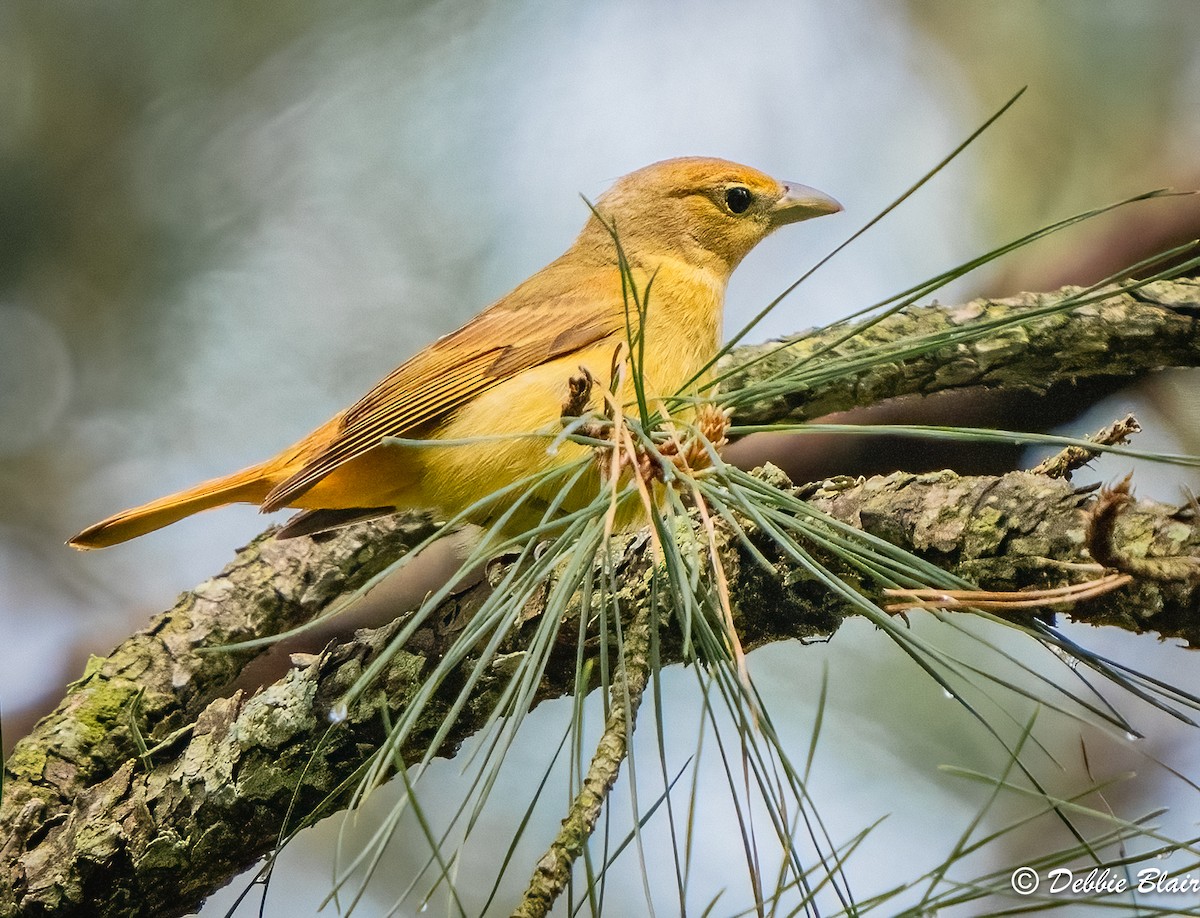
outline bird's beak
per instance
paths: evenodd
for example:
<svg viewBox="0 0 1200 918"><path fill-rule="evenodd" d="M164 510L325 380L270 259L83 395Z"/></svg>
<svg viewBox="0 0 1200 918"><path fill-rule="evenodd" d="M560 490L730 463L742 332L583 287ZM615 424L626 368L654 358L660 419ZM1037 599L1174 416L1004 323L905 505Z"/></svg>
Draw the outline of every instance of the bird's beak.
<svg viewBox="0 0 1200 918"><path fill-rule="evenodd" d="M837 200L813 188L795 182L784 182L784 193L771 209L770 213L774 226L780 226L842 211L843 207Z"/></svg>

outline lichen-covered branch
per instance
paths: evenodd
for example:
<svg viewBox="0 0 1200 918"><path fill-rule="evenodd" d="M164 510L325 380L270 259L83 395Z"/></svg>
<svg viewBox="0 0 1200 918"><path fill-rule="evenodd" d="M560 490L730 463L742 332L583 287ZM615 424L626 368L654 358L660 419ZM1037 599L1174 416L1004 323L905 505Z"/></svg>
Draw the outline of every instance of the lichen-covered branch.
<svg viewBox="0 0 1200 918"><path fill-rule="evenodd" d="M1164 367L1200 367L1200 281L1161 281L1065 313L1046 316L973 342L961 343L921 356L878 365L861 374L841 377L738 408L737 424L750 425L806 420L895 397L983 387L1044 393L1057 385L1087 380L1133 379ZM954 306L933 305L909 308L836 346L834 354L852 355L918 335L935 334L973 322L998 321L1059 301L1080 288L1065 288L1054 293L1027 293L999 300L982 299ZM844 325L819 333L805 333L794 338L736 349L725 368L736 372L722 389L737 389L773 375L782 366L825 349L856 326Z"/></svg>
<svg viewBox="0 0 1200 918"><path fill-rule="evenodd" d="M253 697L225 693L252 653L199 653L199 649L269 634L302 622L391 562L431 530L422 519L394 518L348 529L329 541L257 539L224 572L196 589L106 658L95 658L56 710L20 742L9 761L0 814L0 915L179 915L272 849L293 799L298 813L344 805L344 784L381 737L378 698L368 699L332 730L324 713L386 643L392 628L368 632L304 665ZM1045 386L1085 375L1135 376L1159 366L1197 364L1200 285L1162 283L977 345L876 370L864 378L836 382L740 413L746 423L809 416L898 394L972 385ZM993 589L1060 584L1064 565L1085 561L1086 508L1094 498L1058 481L1024 474L974 479L942 473L928 476L892 475L846 489L806 494L816 506ZM1071 610L1076 619L1200 643L1197 579L1191 575L1200 540L1189 513L1149 502L1132 502L1114 518L1113 539L1134 557L1175 560L1145 567L1173 572L1171 577L1142 576L1131 587ZM778 569L770 576L731 540L724 547L738 631L746 648L782 638L833 633L845 611L831 607L826 593L776 555L767 539L760 547ZM398 711L453 636L432 626L391 662L380 694ZM1019 308L1009 302L915 309L870 330L873 336L910 334L916 323L961 323L994 309ZM435 622L454 622L480 601L483 584L454 597ZM574 656L544 679L541 698L571 691ZM637 539L625 543L618 563L633 573L649 564ZM464 716L445 754L479 725ZM139 756L131 719L152 750L148 760ZM428 734L418 731L405 755L418 758ZM757 363L745 378L774 366L775 357ZM476 690L483 696L496 688L485 679ZM755 350L735 352L743 362Z"/></svg>
<svg viewBox="0 0 1200 918"><path fill-rule="evenodd" d="M394 626L358 636L253 697L216 698L200 712L193 729L155 752L149 769L137 756L130 737L114 729L106 742L114 767L62 797L52 763L53 736L40 731L20 744L0 821L0 915L169 915L182 913L272 848L294 794L298 812L306 812L332 794L331 807L345 803L339 788L383 735L375 699L351 710L349 720L331 729L324 714L392 635ZM1096 499L1059 481L1017 472L998 478L963 478L948 472L869 479L856 487L812 494L810 501L833 515L932 559L988 588L1011 589L1061 582L1064 566L1089 560L1083 550L1087 506ZM737 627L746 647L787 638L831 634L847 610L832 608L823 588L802 576L764 538L759 546L777 568L770 576L730 539L724 547ZM1071 610L1074 619L1174 637L1200 647L1200 578L1173 581L1146 580ZM1200 557L1200 530L1174 507L1136 501L1125 508L1116 524L1117 537L1137 557ZM421 651L400 653L388 668L378 696L399 711L453 634L432 632L414 643ZM540 692L542 699L572 691L573 648L563 666L551 666ZM617 557L629 581L649 563L644 542L630 538ZM484 583L452 599L436 621L452 622L481 599ZM385 520L369 526L362 538L386 539L393 524ZM446 751L479 726L466 716ZM435 707L427 732L405 754L415 758L434 727ZM485 679L477 691L483 696L496 688ZM663 642L665 662L672 662L670 642ZM228 589L218 577L206 589Z"/></svg>
<svg viewBox="0 0 1200 918"><path fill-rule="evenodd" d="M257 651L198 652L278 633L312 619L336 598L361 585L434 530L424 517L402 515L375 529L350 528L320 545L308 539L276 540L267 532L239 551L233 561L218 575L181 596L174 607L153 619L148 627L127 639L107 657L93 657L57 710L37 724L29 740L15 750L6 767L15 781L30 773L48 776L50 799L67 799L96 780L107 777L128 755L128 731L124 726L133 708L151 743L191 724L212 699L226 690Z"/></svg>

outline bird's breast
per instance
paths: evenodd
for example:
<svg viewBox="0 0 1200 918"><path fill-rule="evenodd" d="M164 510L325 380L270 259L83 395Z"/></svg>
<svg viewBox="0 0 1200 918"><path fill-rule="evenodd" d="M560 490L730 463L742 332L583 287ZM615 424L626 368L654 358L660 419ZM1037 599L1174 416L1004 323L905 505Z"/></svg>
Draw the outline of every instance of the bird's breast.
<svg viewBox="0 0 1200 918"><path fill-rule="evenodd" d="M708 270L697 268L682 261L664 260L658 264L645 297L645 375L648 389L659 395L670 395L686 385L712 359L720 344L726 279Z"/></svg>

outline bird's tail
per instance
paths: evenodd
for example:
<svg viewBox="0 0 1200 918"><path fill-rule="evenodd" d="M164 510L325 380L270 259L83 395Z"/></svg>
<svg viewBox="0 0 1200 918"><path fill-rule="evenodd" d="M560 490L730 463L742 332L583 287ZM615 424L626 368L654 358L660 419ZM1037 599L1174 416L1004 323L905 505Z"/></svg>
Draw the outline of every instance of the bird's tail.
<svg viewBox="0 0 1200 918"><path fill-rule="evenodd" d="M158 529L203 510L238 502L261 503L273 484L263 464L247 468L224 477L203 482L193 487L116 514L87 528L69 540L68 545L81 550L102 548L121 543Z"/></svg>

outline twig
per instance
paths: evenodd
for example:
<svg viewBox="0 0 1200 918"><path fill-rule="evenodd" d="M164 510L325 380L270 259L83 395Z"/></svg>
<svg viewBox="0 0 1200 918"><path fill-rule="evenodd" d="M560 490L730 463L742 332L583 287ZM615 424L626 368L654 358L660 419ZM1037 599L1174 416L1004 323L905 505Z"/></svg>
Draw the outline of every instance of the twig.
<svg viewBox="0 0 1200 918"><path fill-rule="evenodd" d="M1073 445L1067 447L1057 454L1044 460L1030 470L1034 474L1038 474L1070 481L1074 471L1088 463L1098 455L1099 451ZM1087 438L1092 442L1102 445L1119 445L1127 442L1129 437L1141 431L1140 425L1132 413L1120 419Z"/></svg>
<svg viewBox="0 0 1200 918"><path fill-rule="evenodd" d="M640 608L626 630L622 666L611 688L609 716L580 790L574 800L557 836L546 852L539 860L520 904L513 912L514 918L540 918L547 913L568 882L573 864L586 845L626 756L650 673L648 654L650 631L650 606L648 602Z"/></svg>

